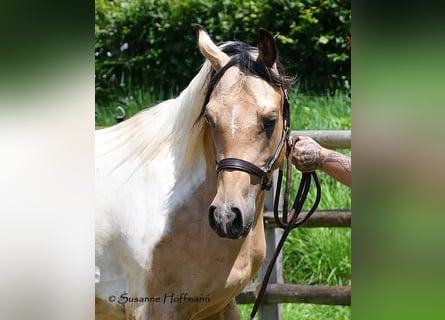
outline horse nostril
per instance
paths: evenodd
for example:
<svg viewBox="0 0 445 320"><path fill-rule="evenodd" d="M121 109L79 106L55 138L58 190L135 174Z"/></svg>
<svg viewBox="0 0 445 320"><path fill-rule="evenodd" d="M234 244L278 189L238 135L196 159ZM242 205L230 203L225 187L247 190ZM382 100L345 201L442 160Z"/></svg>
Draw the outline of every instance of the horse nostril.
<svg viewBox="0 0 445 320"><path fill-rule="evenodd" d="M209 208L209 223L211 228L214 229L216 228L215 214L216 206L212 205Z"/></svg>
<svg viewBox="0 0 445 320"><path fill-rule="evenodd" d="M235 206L229 207L220 208L215 205L209 205L209 224L210 228L216 232L220 237L226 238L237 239L241 236L246 236L242 234L244 228L243 224L244 220L243 215L241 209Z"/></svg>
<svg viewBox="0 0 445 320"><path fill-rule="evenodd" d="M233 229L236 230L241 230L243 227L243 218L241 210L237 207L231 207L231 211L235 214L235 216L232 222Z"/></svg>

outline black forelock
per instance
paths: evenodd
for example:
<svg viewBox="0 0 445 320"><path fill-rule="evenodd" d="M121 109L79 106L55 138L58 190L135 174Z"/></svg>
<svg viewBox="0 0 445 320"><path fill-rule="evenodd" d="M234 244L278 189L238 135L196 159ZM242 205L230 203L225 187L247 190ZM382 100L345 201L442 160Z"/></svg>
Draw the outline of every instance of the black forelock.
<svg viewBox="0 0 445 320"><path fill-rule="evenodd" d="M238 41L232 41L221 44L220 47L222 51L231 57L228 63L217 72L212 74L212 79L217 78L216 83L220 79L227 69L233 66L237 65L243 73L250 75L258 76L269 83L274 86L283 87L283 89L289 89L295 79L286 76L284 68L279 61L276 62L279 73L276 73L270 68L260 61L258 61L251 56L251 53L256 53L258 49L245 43ZM219 73L221 76L217 77Z"/></svg>
<svg viewBox="0 0 445 320"><path fill-rule="evenodd" d="M270 84L276 87L281 87L284 89L289 89L295 79L284 74L284 68L278 60L276 63L279 73L278 74L273 70L260 61L258 61L251 56L251 53L258 52L257 48L250 46L245 43L237 41L230 41L232 42L227 42L220 45L220 49L232 58L220 69L217 71L212 71L205 99L200 115L200 117L204 114L206 106L210 98L211 93L216 85L228 69L234 66L238 66L241 71L247 75L257 76L268 82Z"/></svg>

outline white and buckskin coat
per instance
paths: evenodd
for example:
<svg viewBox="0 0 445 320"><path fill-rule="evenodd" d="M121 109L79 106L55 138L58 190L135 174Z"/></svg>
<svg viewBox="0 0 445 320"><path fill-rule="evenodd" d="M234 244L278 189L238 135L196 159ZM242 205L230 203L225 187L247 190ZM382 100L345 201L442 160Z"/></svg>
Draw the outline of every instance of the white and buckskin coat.
<svg viewBox="0 0 445 320"><path fill-rule="evenodd" d="M210 39L203 29L197 28L200 50L208 60L186 89L177 98L165 101L115 126L96 132L96 319L239 319L234 297L240 293L259 269L265 254L265 242L262 215L264 196L257 178L243 172L225 171L217 177L215 173L215 163L222 156L239 155L251 161L267 162L280 138L279 120L274 134L255 136L264 116L273 114L279 117L282 100L281 91L258 78L246 76L235 67L228 69L227 74L214 89L206 114L214 124L208 125L201 116L211 70L218 70L229 58ZM235 240L219 236L209 226L209 208L211 204L219 205L225 210L235 203L251 217L248 234ZM247 91L245 98L237 95ZM233 90L238 93L230 95Z"/></svg>

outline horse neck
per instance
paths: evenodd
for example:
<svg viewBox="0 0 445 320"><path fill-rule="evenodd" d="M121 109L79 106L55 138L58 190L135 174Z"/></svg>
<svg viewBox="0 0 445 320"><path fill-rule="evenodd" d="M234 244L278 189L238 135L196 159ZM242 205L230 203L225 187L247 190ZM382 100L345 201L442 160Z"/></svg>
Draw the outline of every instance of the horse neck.
<svg viewBox="0 0 445 320"><path fill-rule="evenodd" d="M98 131L96 137L97 141L96 156L100 157L104 156L110 158L114 169L124 166L130 166L134 172L144 168L150 171L150 165L154 160L163 161L172 161L176 171L179 175L194 166L195 160L203 154L203 140L205 121L197 121L203 104L211 66L207 61L188 86L177 98L167 100L155 106L140 112L131 118L112 127Z"/></svg>

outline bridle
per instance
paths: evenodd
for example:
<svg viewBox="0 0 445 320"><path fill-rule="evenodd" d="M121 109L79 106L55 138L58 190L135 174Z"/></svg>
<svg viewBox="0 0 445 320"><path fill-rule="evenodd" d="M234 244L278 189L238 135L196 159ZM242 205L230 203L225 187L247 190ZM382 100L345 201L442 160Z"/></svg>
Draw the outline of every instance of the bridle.
<svg viewBox="0 0 445 320"><path fill-rule="evenodd" d="M274 202L274 219L278 226L284 229L282 236L269 263L250 315L248 320L253 320L261 304L262 299L265 293L274 265L291 230L303 224L315 211L321 199L321 187L316 172L306 172L302 174L299 187L291 210L288 209L290 194L290 190L292 163L292 156L295 143L298 141L298 137L290 139L289 146L287 153L287 161L285 191L284 195L281 220L279 216L279 202L281 190L284 163L279 169L276 192ZM308 194L310 187L312 178L314 179L316 190L316 198L310 210L304 216L300 216L301 211Z"/></svg>
<svg viewBox="0 0 445 320"><path fill-rule="evenodd" d="M285 241L291 230L303 224L315 211L319 203L321 196L321 188L316 172L311 172L303 173L301 179L299 187L293 204L290 210L288 208L290 192L293 148L299 137L290 138L290 111L289 100L286 89L282 89L284 97L283 102L283 132L279 143L272 157L268 162L264 170L253 163L239 158L225 158L216 163L216 172L217 176L222 170L236 170L245 172L256 176L261 179L261 190L270 190L272 183L270 177L273 169L284 147L286 147L286 179L282 212L281 219L279 215L279 202L280 198L284 167L284 160L279 169L274 202L274 218L278 226L284 229L284 231L272 258L269 263L249 319L253 319L258 310L265 292L273 267ZM308 194L310 188L312 177L316 186L316 198L310 210L304 216L300 216L301 211ZM211 90L209 90L206 97L204 107L209 99Z"/></svg>
<svg viewBox="0 0 445 320"><path fill-rule="evenodd" d="M292 156L295 143L298 141L298 137L294 138L290 138L290 114L289 99L286 90L283 89L284 96L283 107L283 129L282 136L274 154L267 164L264 170L249 161L237 158L225 158L216 163L216 171L217 175L224 170L236 170L243 171L258 176L262 182L261 190L270 190L272 183L270 176L273 168L283 148L286 146L286 155L287 159L285 191L282 212L282 217L279 216L279 202L283 177L284 163L280 166L278 175L276 192L274 202L274 218L278 226L284 229L284 231L266 271L260 291L258 293L254 306L250 315L250 319L253 319L258 310L265 292L273 267L285 241L291 230L304 223L315 211L319 203L321 196L321 188L316 172L303 173L300 183L292 208L288 209L290 195L290 191L292 164ZM312 207L304 216L300 216L300 214L310 188L312 178L313 178L317 189L316 198Z"/></svg>
<svg viewBox="0 0 445 320"><path fill-rule="evenodd" d="M283 89L284 96L283 109L283 130L281 138L279 143L272 157L268 162L264 170L260 168L256 165L248 161L242 159L236 158L225 158L216 163L216 171L217 175L223 170L237 170L242 171L258 176L262 180L261 190L270 190L272 184L272 180L270 179L270 175L275 164L286 143L289 145L290 124L289 119L290 117L288 96L286 90Z"/></svg>

